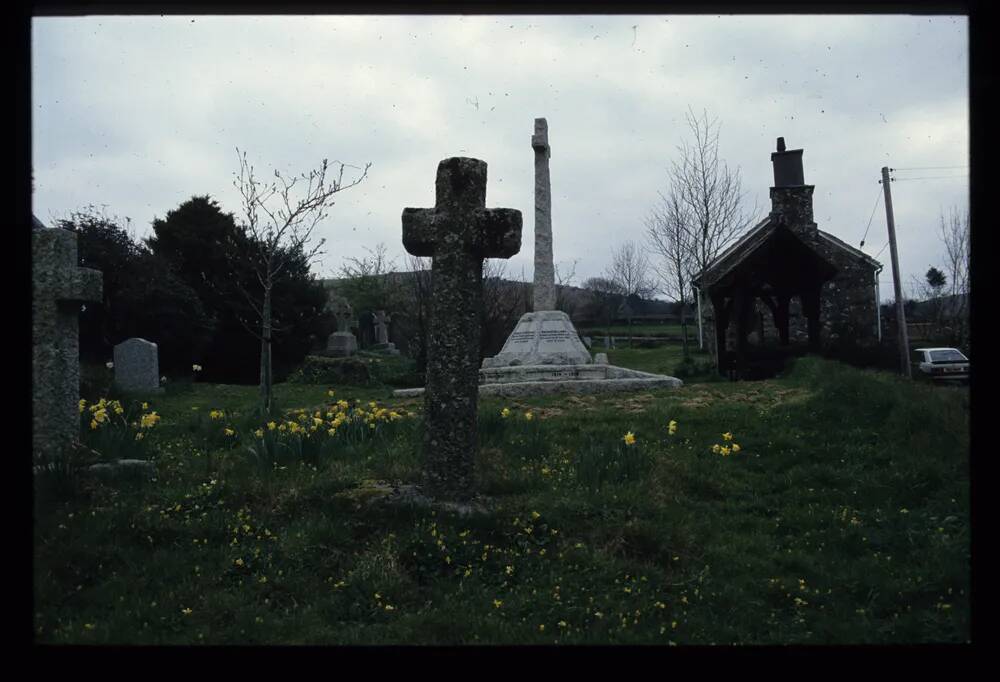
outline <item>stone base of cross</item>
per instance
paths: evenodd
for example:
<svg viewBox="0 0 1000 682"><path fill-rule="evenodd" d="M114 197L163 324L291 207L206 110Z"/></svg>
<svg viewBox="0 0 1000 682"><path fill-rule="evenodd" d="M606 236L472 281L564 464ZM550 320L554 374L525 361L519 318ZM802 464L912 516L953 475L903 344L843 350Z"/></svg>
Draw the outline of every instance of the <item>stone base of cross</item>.
<svg viewBox="0 0 1000 682"><path fill-rule="evenodd" d="M477 422L482 295L482 267L485 258L508 258L519 252L521 243L522 215L517 209L485 209L487 165L484 161L461 156L442 160L437 169L435 207L431 209L403 208L402 219L404 248L413 255L432 258L432 289L428 338L423 446L424 484L431 495L441 499L467 500L475 496L473 469L477 447Z"/></svg>

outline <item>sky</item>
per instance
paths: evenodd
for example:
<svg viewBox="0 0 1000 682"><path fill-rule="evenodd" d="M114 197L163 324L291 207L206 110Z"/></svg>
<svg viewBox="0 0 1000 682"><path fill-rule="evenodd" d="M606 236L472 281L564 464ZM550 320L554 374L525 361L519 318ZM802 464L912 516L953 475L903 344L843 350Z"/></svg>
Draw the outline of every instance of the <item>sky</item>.
<svg viewBox="0 0 1000 682"><path fill-rule="evenodd" d="M573 285L603 273L614 249L626 241L644 242L646 218L668 181L667 169L691 134L684 117L689 111L719 119L719 155L741 174L748 208L761 220L770 209L771 157L778 136L803 153L805 182L814 185L814 219L820 229L832 234L882 261L881 299L893 299L886 217L879 182L881 166L896 168L891 190L904 292L932 266L941 267L940 214L969 206L968 19L963 16L861 15L648 15L106 16L34 17L31 28L33 213L47 226L91 204L130 223L136 238L152 235L151 224L193 196L209 195L240 220L240 196L232 184L240 148L262 177L309 172L326 159L347 164L345 179L370 162L366 179L342 193L314 234L327 242L313 270L318 278L337 277L344 263L384 244L397 269L405 269L401 216L403 207L432 207L437 163L452 156L470 156L488 162L487 206L519 209L525 218L522 248L505 266L509 278L533 277L534 155L530 142L536 116L548 119L554 261Z"/></svg>

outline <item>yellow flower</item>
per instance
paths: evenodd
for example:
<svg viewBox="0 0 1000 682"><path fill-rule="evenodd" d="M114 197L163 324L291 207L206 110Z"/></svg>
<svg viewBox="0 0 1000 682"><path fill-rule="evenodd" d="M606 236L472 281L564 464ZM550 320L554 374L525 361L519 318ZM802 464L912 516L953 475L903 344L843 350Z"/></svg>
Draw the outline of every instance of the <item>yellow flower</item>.
<svg viewBox="0 0 1000 682"><path fill-rule="evenodd" d="M501 410L501 417L506 419L510 416L511 412L509 408L506 407Z"/></svg>
<svg viewBox="0 0 1000 682"><path fill-rule="evenodd" d="M141 405L141 409L143 410L147 410L149 407L148 403L147 402L143 402Z"/></svg>
<svg viewBox="0 0 1000 682"><path fill-rule="evenodd" d="M626 433L623 437L623 441L624 441L626 445L633 445L636 441L635 435L631 431Z"/></svg>
<svg viewBox="0 0 1000 682"><path fill-rule="evenodd" d="M213 410L208 414L212 420L217 420L223 418L224 414L221 410Z"/></svg>
<svg viewBox="0 0 1000 682"><path fill-rule="evenodd" d="M253 432L256 438L262 438L263 436L263 430L259 428Z"/></svg>
<svg viewBox="0 0 1000 682"><path fill-rule="evenodd" d="M721 448L718 444L714 444L711 449L713 453L719 454Z"/></svg>
<svg viewBox="0 0 1000 682"><path fill-rule="evenodd" d="M188 608L184 608L180 611L185 615L189 615L192 613L192 609Z"/></svg>
<svg viewBox="0 0 1000 682"><path fill-rule="evenodd" d="M84 623L84 628L88 630L92 630L95 628L95 624L89 623Z"/></svg>
<svg viewBox="0 0 1000 682"><path fill-rule="evenodd" d="M674 435L677 431L677 423L675 420L671 420L668 425L668 435Z"/></svg>
<svg viewBox="0 0 1000 682"><path fill-rule="evenodd" d="M728 447L721 447L720 450L720 454L723 456L728 456L730 453L730 448Z"/></svg>
<svg viewBox="0 0 1000 682"><path fill-rule="evenodd" d="M335 394L336 393L332 390L328 390L327 393L328 397L333 397Z"/></svg>
<svg viewBox="0 0 1000 682"><path fill-rule="evenodd" d="M228 427L224 429L224 434L227 436L234 436L236 432L232 429Z"/></svg>
<svg viewBox="0 0 1000 682"><path fill-rule="evenodd" d="M540 516L540 514L536 511L532 511L531 514L532 519L538 519Z"/></svg>
<svg viewBox="0 0 1000 682"><path fill-rule="evenodd" d="M98 422L95 420L91 420L90 424L90 428L93 430L98 428Z"/></svg>
<svg viewBox="0 0 1000 682"><path fill-rule="evenodd" d="M86 404L86 400L82 398L79 402L79 411L80 413L84 412Z"/></svg>
<svg viewBox="0 0 1000 682"><path fill-rule="evenodd" d="M236 565L241 567L244 566L244 562L242 558L237 558L234 563Z"/></svg>
<svg viewBox="0 0 1000 682"><path fill-rule="evenodd" d="M524 417L526 421L531 421L533 418L533 413L529 411L524 413Z"/></svg>
<svg viewBox="0 0 1000 682"><path fill-rule="evenodd" d="M545 625L543 624L541 624L538 626L539 632L544 632L545 630Z"/></svg>
<svg viewBox="0 0 1000 682"><path fill-rule="evenodd" d="M733 438L733 436L731 432L727 432L723 434L722 435L723 439L727 441L731 441Z"/></svg>
<svg viewBox="0 0 1000 682"><path fill-rule="evenodd" d="M336 435L336 428L332 428L327 431L328 435L332 437Z"/></svg>
<svg viewBox="0 0 1000 682"><path fill-rule="evenodd" d="M733 443L732 447L732 451L734 454L740 452L742 448L739 444L735 443Z"/></svg>
<svg viewBox="0 0 1000 682"><path fill-rule="evenodd" d="M287 427L285 423L283 423L277 427L278 430L283 432L287 430Z"/></svg>
<svg viewBox="0 0 1000 682"><path fill-rule="evenodd" d="M138 432L137 434L136 432L135 439L137 441L139 441L143 439L144 435L142 432Z"/></svg>
<svg viewBox="0 0 1000 682"><path fill-rule="evenodd" d="M274 430L277 426L277 424L273 421L267 423L267 426L268 430Z"/></svg>
<svg viewBox="0 0 1000 682"><path fill-rule="evenodd" d="M502 605L502 600L495 599L494 601L493 599L493 604L495 608L500 608Z"/></svg>
<svg viewBox="0 0 1000 682"><path fill-rule="evenodd" d="M153 428L161 418L155 411L142 415L140 419L140 424L142 428Z"/></svg>
<svg viewBox="0 0 1000 682"><path fill-rule="evenodd" d="M318 427L323 425L323 420L319 418L315 417L314 416L313 421L314 426Z"/></svg>

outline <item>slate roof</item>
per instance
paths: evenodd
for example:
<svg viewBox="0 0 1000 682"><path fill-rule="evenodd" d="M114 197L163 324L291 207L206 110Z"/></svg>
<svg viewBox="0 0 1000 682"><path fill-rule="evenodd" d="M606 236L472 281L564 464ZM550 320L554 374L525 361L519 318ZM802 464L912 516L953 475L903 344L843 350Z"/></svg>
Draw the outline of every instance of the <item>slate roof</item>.
<svg viewBox="0 0 1000 682"><path fill-rule="evenodd" d="M691 280L699 287L714 284L744 261L757 249L764 244L779 226L776 214L770 214L752 228L715 258L708 266L694 276ZM865 261L874 268L881 268L882 264L873 258L830 234L817 229L817 235L845 251L851 256Z"/></svg>

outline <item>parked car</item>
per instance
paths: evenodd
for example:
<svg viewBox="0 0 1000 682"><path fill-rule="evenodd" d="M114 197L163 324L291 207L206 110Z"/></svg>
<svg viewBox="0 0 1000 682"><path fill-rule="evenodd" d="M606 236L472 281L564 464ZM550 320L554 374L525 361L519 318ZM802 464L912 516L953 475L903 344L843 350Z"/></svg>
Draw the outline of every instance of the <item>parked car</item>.
<svg viewBox="0 0 1000 682"><path fill-rule="evenodd" d="M968 381L970 373L970 361L965 355L955 348L920 348L914 350L913 370L915 375L937 382L956 381Z"/></svg>

